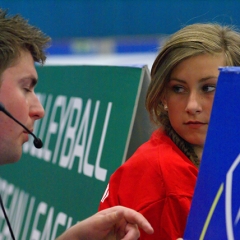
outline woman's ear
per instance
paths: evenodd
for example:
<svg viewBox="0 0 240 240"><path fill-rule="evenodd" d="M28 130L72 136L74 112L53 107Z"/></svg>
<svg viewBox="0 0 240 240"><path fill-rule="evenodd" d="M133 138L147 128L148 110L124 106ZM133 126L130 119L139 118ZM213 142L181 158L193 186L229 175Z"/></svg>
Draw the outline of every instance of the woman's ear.
<svg viewBox="0 0 240 240"><path fill-rule="evenodd" d="M168 110L167 102L165 97L163 97L161 101L163 105L165 111L169 111Z"/></svg>

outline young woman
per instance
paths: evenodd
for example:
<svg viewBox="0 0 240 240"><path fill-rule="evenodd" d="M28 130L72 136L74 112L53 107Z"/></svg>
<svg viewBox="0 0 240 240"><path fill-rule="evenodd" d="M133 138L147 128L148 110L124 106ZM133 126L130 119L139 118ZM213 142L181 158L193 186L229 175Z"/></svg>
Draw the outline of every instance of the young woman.
<svg viewBox="0 0 240 240"><path fill-rule="evenodd" d="M100 210L116 205L122 205L137 210L147 218L155 230L153 236L142 233L140 239L173 240L183 236L194 190L208 127L215 90L219 73L218 68L222 66L235 66L240 65L240 34L230 27L213 24L194 24L185 27L171 36L162 48L153 65L151 72L151 80L146 99L146 107L150 115L151 120L160 127L153 133L149 141L144 144L111 176L108 188L108 196L103 198L100 204Z"/></svg>

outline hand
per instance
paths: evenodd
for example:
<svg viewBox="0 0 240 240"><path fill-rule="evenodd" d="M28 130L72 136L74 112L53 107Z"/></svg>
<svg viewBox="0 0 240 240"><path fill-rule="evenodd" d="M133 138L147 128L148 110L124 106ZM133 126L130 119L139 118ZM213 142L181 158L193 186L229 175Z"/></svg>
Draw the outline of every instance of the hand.
<svg viewBox="0 0 240 240"><path fill-rule="evenodd" d="M60 240L108 240L112 239L131 240L136 240L139 238L140 234L138 227L142 228L146 233L151 234L153 233L153 229L147 220L139 213L131 209L125 207L119 206L109 208L101 211L90 217L78 223L70 228L57 239Z"/></svg>

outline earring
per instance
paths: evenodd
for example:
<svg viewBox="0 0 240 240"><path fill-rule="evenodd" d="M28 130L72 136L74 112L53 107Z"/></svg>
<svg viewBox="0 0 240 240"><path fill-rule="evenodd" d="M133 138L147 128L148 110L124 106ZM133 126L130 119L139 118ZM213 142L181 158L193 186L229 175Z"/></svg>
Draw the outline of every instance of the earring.
<svg viewBox="0 0 240 240"><path fill-rule="evenodd" d="M167 111L168 111L168 109L167 105L164 105L164 110Z"/></svg>

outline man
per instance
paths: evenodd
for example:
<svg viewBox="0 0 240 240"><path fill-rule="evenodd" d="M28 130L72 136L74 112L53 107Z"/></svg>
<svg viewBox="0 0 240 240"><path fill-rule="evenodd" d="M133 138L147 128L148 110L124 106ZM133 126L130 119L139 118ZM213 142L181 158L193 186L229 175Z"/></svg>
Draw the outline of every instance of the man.
<svg viewBox="0 0 240 240"><path fill-rule="evenodd" d="M38 29L30 25L20 15L12 16L8 16L6 11L0 9L0 102L5 108L9 112L18 120L29 129L33 131L34 124L35 120L42 118L44 115L44 110L33 90L37 83L38 76L34 64L37 62L43 64L46 58L44 51L51 39L46 36ZM140 214L130 209L119 206L102 211L96 214L70 228L57 239L60 240L70 240L87 239L91 240L110 239L114 238L127 240L139 238L139 233L138 226L148 233L152 233L153 229L144 217ZM1 151L0 165L17 162L20 158L22 154L22 146L28 139L29 133L22 127L14 121L9 118L5 113L0 112L0 153Z"/></svg>

